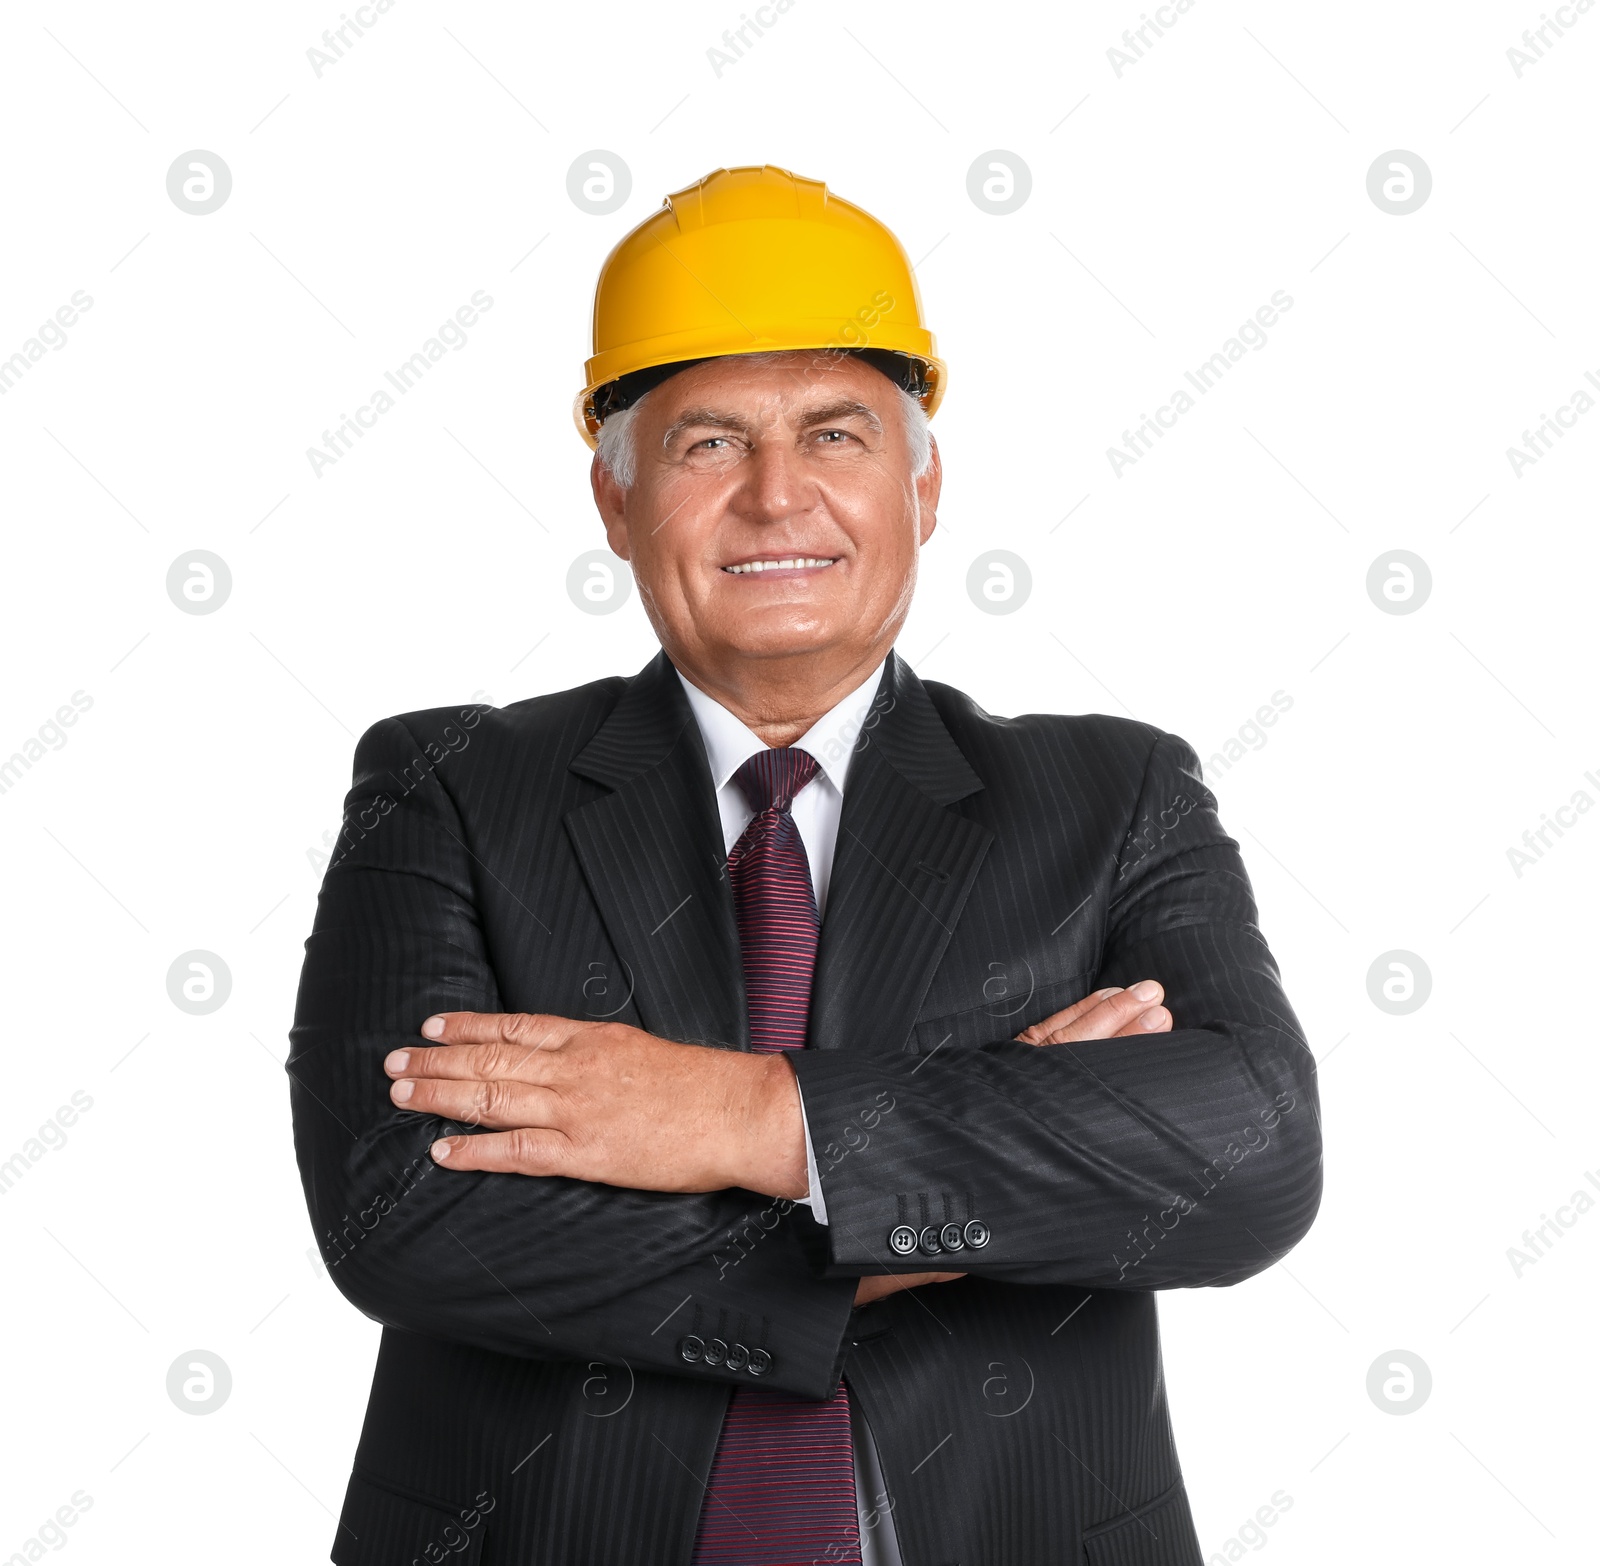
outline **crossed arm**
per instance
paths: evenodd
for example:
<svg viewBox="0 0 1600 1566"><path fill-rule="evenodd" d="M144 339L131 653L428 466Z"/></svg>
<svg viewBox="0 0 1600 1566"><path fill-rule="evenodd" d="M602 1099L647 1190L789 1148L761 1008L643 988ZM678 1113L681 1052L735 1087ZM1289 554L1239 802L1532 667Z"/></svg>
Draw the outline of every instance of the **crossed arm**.
<svg viewBox="0 0 1600 1566"><path fill-rule="evenodd" d="M366 1314L390 1326L519 1357L626 1362L638 1369L685 1374L675 1343L697 1315L750 1324L774 1355L768 1385L819 1398L836 1387L852 1304L929 1276L885 1248L898 1201L968 1195L994 1235L984 1250L962 1253L968 1272L1001 1283L1152 1289L1234 1282L1266 1267L1310 1225L1321 1185L1314 1067L1262 937L1237 845L1220 830L1189 749L1165 736L1155 743L1108 909L1095 995L1015 1039L939 1054L807 1050L776 1058L674 1043L631 1029L508 1014L485 939L466 822L434 770L396 800L387 794L417 745L402 723L388 719L362 738L346 815L392 809L329 870L305 959L289 1064L298 1160L318 1241L337 1287ZM806 1188L796 1077L814 1134L846 1140L872 1103L895 1105L871 1131L871 1148L823 1167L829 1228L788 1207ZM1136 1025L1152 1007L1134 985L1157 973L1164 991L1155 1029ZM1202 802L1169 825L1160 807L1177 796ZM436 1037L416 1034L422 1020L439 1018ZM733 1378L701 1364L696 1377Z"/></svg>
<svg viewBox="0 0 1600 1566"><path fill-rule="evenodd" d="M808 1187L800 1098L786 1055L741 1053L665 1040L633 1027L526 1014L456 1012L429 1017L420 1030L431 1046L396 1049L383 1062L396 1107L486 1129L484 1133L439 1137L428 1151L446 1169L568 1178L641 1190L689 1193L739 1188L778 1198L804 1197ZM1130 987L1104 987L1020 1034L1026 1044L1057 1045L1171 1030L1160 984L1146 979ZM953 1271L863 1277L857 1288L857 1305L901 1289L963 1276Z"/></svg>

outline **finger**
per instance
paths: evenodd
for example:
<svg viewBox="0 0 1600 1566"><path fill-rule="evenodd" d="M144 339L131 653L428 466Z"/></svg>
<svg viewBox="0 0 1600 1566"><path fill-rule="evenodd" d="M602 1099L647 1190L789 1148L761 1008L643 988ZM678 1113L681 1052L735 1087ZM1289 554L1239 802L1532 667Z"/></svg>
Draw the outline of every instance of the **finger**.
<svg viewBox="0 0 1600 1566"><path fill-rule="evenodd" d="M396 1050L385 1058L384 1070L392 1078L421 1078L475 1082L494 1080L542 1083L548 1081L556 1056L554 1052L501 1045L458 1045Z"/></svg>
<svg viewBox="0 0 1600 1566"><path fill-rule="evenodd" d="M472 1080L404 1077L390 1085L391 1102L403 1109L498 1130L522 1127L548 1127L557 1104L555 1095L547 1088L502 1079Z"/></svg>
<svg viewBox="0 0 1600 1566"><path fill-rule="evenodd" d="M1019 1041L1033 1043L1044 1043L1051 1033L1069 1025L1099 1005L1105 1000L1119 993L1122 987L1112 986L1094 992L1068 1007L1033 1025L1017 1036Z"/></svg>
<svg viewBox="0 0 1600 1566"><path fill-rule="evenodd" d="M496 1133L442 1138L432 1144L430 1152L436 1164L450 1170L502 1172L539 1176L564 1174L571 1146L562 1134L554 1131L523 1128Z"/></svg>
<svg viewBox="0 0 1600 1566"><path fill-rule="evenodd" d="M1114 986L1099 990L1065 1011L1046 1019L1023 1036L1030 1042L1049 1043L1080 1041L1085 1039L1109 1037L1132 1016L1142 1009L1142 1003L1129 999L1129 990Z"/></svg>
<svg viewBox="0 0 1600 1566"><path fill-rule="evenodd" d="M505 1024L494 1029L471 1027L461 1031L491 1033L483 1041L455 1040L435 1046L394 1050L385 1058L384 1069L391 1077L422 1075L465 1078L519 1078L538 1081L550 1056L586 1025L564 1019L524 1014L451 1014L447 1034L454 1032L454 1018L466 1016L483 1023Z"/></svg>
<svg viewBox="0 0 1600 1566"><path fill-rule="evenodd" d="M1142 1013L1117 1032L1113 1037L1136 1037L1147 1033L1170 1031L1172 1027L1172 1015L1164 1006L1156 1006Z"/></svg>
<svg viewBox="0 0 1600 1566"><path fill-rule="evenodd" d="M1157 1009L1164 995L1163 987L1154 980L1142 980L1129 988L1117 991L1064 1027L1053 1028L1043 1042L1051 1044L1100 1040L1158 1030L1131 1026L1145 1013Z"/></svg>
<svg viewBox="0 0 1600 1566"><path fill-rule="evenodd" d="M430 1042L449 1044L504 1044L520 1047L544 1048L562 1042L574 1032L588 1024L546 1014L452 1012L436 1014L425 1019L419 1030Z"/></svg>
<svg viewBox="0 0 1600 1566"><path fill-rule="evenodd" d="M1139 1017L1159 1004L1163 995L1162 987L1154 981L1143 980L1132 986L1118 991L1065 1027L1053 1029L1045 1043L1066 1043L1108 1039L1144 1031L1135 1025Z"/></svg>

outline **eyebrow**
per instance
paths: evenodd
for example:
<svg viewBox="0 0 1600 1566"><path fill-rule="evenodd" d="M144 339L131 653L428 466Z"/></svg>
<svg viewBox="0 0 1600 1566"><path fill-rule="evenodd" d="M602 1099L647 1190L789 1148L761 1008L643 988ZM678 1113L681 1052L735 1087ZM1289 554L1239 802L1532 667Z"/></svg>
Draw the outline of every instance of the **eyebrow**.
<svg viewBox="0 0 1600 1566"><path fill-rule="evenodd" d="M748 434L752 431L748 421L739 415L709 407L687 409L668 427L662 438L662 449L667 449L681 435L691 428L708 427ZM805 412L800 420L800 429L805 430L850 418L862 418L878 435L883 432L882 422L871 408L860 400L844 398Z"/></svg>

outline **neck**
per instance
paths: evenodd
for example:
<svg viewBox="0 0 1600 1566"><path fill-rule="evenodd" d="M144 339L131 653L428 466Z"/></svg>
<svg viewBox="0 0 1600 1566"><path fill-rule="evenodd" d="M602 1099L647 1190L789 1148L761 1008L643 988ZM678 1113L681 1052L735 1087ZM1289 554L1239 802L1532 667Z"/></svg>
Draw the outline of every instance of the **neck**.
<svg viewBox="0 0 1600 1566"><path fill-rule="evenodd" d="M823 716L865 682L890 649L886 644L852 659L838 660L817 654L782 660L740 659L731 666L706 666L668 651L673 663L691 683L724 706L769 746L790 746L810 730Z"/></svg>

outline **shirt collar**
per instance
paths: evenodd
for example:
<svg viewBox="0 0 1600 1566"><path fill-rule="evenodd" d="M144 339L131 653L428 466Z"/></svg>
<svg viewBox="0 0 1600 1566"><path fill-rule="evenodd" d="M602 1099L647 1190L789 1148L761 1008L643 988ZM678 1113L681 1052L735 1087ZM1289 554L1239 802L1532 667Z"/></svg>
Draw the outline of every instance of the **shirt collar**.
<svg viewBox="0 0 1600 1566"><path fill-rule="evenodd" d="M885 664L880 663L869 676L795 742L795 747L806 751L816 759L822 772L842 796L856 745L865 727ZM724 788L747 759L768 747L764 741L720 703L678 673L699 728L716 790Z"/></svg>

